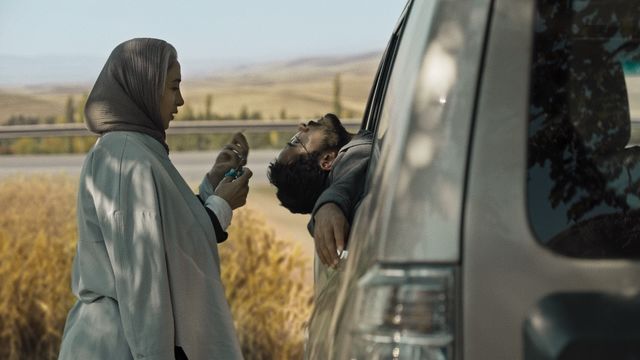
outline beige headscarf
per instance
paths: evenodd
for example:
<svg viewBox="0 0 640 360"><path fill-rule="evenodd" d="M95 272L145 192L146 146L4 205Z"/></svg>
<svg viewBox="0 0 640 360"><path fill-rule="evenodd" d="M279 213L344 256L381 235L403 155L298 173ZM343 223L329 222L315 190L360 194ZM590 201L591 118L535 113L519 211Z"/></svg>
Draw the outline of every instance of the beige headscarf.
<svg viewBox="0 0 640 360"><path fill-rule="evenodd" d="M136 38L122 43L113 50L94 85L89 96L85 107L86 123L89 130L100 135L112 131L133 131L148 134L160 142L168 151L168 147L165 141L166 136L160 115L160 100L164 90L167 71L170 65L177 60L177 52L173 46L162 40L150 38Z"/></svg>

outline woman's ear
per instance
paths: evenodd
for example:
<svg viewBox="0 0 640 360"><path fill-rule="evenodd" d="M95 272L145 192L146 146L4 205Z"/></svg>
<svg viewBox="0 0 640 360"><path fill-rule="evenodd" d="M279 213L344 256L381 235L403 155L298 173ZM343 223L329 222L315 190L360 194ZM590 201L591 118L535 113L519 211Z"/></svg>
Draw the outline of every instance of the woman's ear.
<svg viewBox="0 0 640 360"><path fill-rule="evenodd" d="M319 159L319 164L322 170L326 171L330 171L332 169L332 165L337 155L337 151L335 150L330 150L323 152Z"/></svg>

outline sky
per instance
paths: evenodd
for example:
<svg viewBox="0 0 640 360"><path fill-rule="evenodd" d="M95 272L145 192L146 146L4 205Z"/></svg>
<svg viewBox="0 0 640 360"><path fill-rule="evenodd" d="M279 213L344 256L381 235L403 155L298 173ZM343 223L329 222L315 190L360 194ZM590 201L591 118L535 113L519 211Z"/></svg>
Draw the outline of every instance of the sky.
<svg viewBox="0 0 640 360"><path fill-rule="evenodd" d="M154 37L164 39L176 47L180 59L194 64L205 60L214 65L256 63L322 55L344 55L383 50L404 5L406 0L246 0L242 1L224 0L187 0L183 1L147 0L0 0L0 82L11 74L11 67L48 58L54 63L71 57L79 61L95 62L97 58L106 60L111 50L122 41L136 37Z"/></svg>

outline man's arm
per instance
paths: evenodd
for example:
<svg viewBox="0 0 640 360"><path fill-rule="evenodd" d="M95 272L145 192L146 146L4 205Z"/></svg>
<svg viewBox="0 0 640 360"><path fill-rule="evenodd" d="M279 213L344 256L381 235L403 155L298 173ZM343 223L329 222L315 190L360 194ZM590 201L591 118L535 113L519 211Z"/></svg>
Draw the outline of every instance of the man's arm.
<svg viewBox="0 0 640 360"><path fill-rule="evenodd" d="M370 156L371 142L351 147L343 156L336 160L336 164L330 176L330 185L319 197L314 207L308 228L314 239L316 250L321 261L328 266L336 266L339 260L339 255L344 249L346 244L351 222L357 206L363 195L366 173Z"/></svg>
<svg viewBox="0 0 640 360"><path fill-rule="evenodd" d="M325 265L334 267L338 264L340 255L344 249L350 228L350 225L341 209L334 203L329 202L320 207L315 215L316 221L313 235L316 251L320 259Z"/></svg>

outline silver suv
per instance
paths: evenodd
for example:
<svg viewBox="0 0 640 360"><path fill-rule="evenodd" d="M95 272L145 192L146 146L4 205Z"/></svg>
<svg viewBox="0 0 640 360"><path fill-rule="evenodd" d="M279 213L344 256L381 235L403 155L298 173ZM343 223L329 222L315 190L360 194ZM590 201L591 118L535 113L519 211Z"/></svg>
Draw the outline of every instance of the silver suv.
<svg viewBox="0 0 640 360"><path fill-rule="evenodd" d="M640 0L409 0L384 54L373 86L362 126L375 132L376 136L367 182L367 194L354 219L346 260L318 290L315 308L310 322L306 356L313 359L566 359L640 359L640 155L638 123L640 119Z"/></svg>

